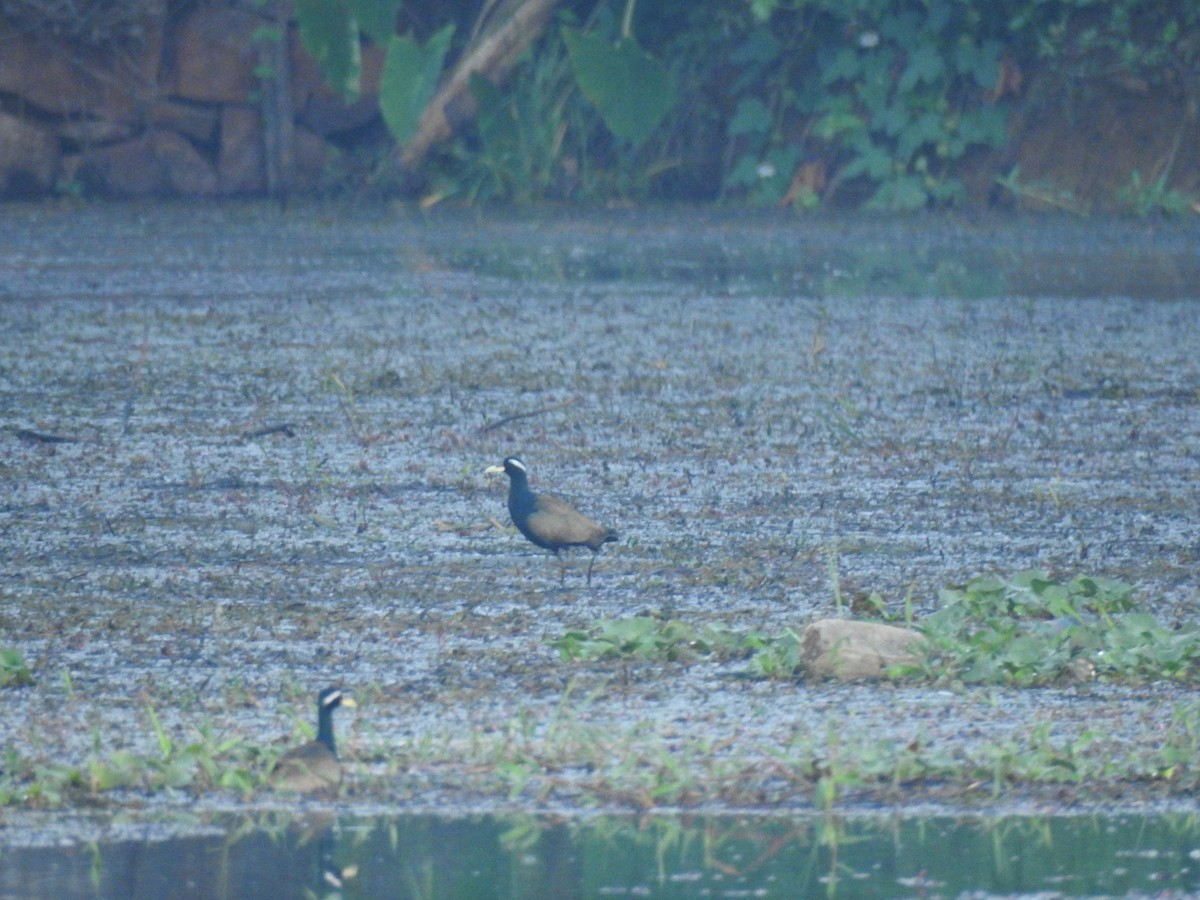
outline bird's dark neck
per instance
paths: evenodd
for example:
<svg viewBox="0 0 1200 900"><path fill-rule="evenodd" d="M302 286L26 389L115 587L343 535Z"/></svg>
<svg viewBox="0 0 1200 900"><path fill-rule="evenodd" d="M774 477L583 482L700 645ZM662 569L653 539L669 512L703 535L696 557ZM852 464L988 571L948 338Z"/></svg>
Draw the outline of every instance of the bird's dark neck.
<svg viewBox="0 0 1200 900"><path fill-rule="evenodd" d="M510 512L514 519L519 521L522 516L526 516L534 511L535 497L528 485L527 475L520 472L515 472L510 475L510 486L508 496L508 504Z"/></svg>
<svg viewBox="0 0 1200 900"><path fill-rule="evenodd" d="M318 732L316 740L326 746L336 757L336 749L334 736L332 716L333 716L333 707L329 706L322 706L319 711L318 722Z"/></svg>

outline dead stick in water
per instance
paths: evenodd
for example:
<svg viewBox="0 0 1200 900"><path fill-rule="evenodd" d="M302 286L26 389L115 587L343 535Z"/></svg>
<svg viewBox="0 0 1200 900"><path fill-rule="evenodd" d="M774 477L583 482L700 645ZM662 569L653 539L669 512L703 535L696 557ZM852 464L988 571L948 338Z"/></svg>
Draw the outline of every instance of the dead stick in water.
<svg viewBox="0 0 1200 900"><path fill-rule="evenodd" d="M267 426L257 429L243 432L240 436L242 440L247 441L275 434L280 433L287 437L291 438L295 436L296 424L289 422L276 424Z"/></svg>
<svg viewBox="0 0 1200 900"><path fill-rule="evenodd" d="M517 420L541 415L578 404L580 398L576 397L570 400L526 412L513 414L503 417L477 429L476 434L483 434Z"/></svg>
<svg viewBox="0 0 1200 900"><path fill-rule="evenodd" d="M17 438L24 441L36 443L50 444L78 442L79 438L61 435L38 432L33 430L20 428L13 430L13 434Z"/></svg>

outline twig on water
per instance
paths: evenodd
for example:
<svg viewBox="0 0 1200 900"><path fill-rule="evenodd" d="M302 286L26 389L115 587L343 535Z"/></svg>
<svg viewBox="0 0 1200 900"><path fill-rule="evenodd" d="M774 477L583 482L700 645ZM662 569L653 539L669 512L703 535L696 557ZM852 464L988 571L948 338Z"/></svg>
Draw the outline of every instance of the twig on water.
<svg viewBox="0 0 1200 900"><path fill-rule="evenodd" d="M576 397L569 400L530 411L508 415L487 424L477 429L476 434L483 434L501 427L512 422L523 419L545 414L569 407L578 403L580 398Z"/></svg>

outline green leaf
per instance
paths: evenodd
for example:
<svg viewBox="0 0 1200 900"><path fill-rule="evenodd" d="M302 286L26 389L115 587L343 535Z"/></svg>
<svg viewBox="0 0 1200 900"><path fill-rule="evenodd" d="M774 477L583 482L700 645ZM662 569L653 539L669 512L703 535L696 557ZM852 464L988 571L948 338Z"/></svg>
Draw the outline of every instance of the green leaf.
<svg viewBox="0 0 1200 900"><path fill-rule="evenodd" d="M381 46L386 46L395 32L395 21L401 0L353 0L352 6L354 15L362 32Z"/></svg>
<svg viewBox="0 0 1200 900"><path fill-rule="evenodd" d="M675 100L666 70L659 61L648 55L632 37L624 38L615 45L595 35L564 27L562 31L576 82L585 96L595 105L610 132L618 138L636 146L645 141L658 125Z"/></svg>
<svg viewBox="0 0 1200 900"><path fill-rule="evenodd" d="M928 194L919 177L904 175L883 183L867 204L867 209L879 209L895 211L915 211L925 207L928 201Z"/></svg>
<svg viewBox="0 0 1200 900"><path fill-rule="evenodd" d="M751 32L742 43L731 50L728 60L735 65L744 66L750 65L759 66L773 62L780 56L782 49L778 40L768 28L757 28Z"/></svg>
<svg viewBox="0 0 1200 900"><path fill-rule="evenodd" d="M380 91L380 105L382 116L393 138L401 145L413 136L426 105L435 92L445 56L454 30L453 24L448 24L433 35L422 48L411 35L391 37L382 76Z"/></svg>
<svg viewBox="0 0 1200 900"><path fill-rule="evenodd" d="M779 0L751 0L750 5L752 13L759 22L766 22L771 16L779 5Z"/></svg>
<svg viewBox="0 0 1200 900"><path fill-rule="evenodd" d="M152 706L147 706L147 711L154 730L161 755L164 760L168 759L172 756L173 750L173 742L162 726L160 721Z"/></svg>
<svg viewBox="0 0 1200 900"><path fill-rule="evenodd" d="M800 158L800 149L794 145L771 148L762 161L767 164L765 171L760 171L756 165L756 177L751 195L754 202L761 204L775 204L786 192Z"/></svg>
<svg viewBox="0 0 1200 900"><path fill-rule="evenodd" d="M1000 60L1003 50L1002 44L993 39L986 40L979 44L964 38L955 48L953 54L955 66L959 72L970 76L980 88L987 90L995 88L1000 72Z"/></svg>
<svg viewBox="0 0 1200 900"><path fill-rule="evenodd" d="M1002 147L1007 139L1008 119L1006 111L998 106L987 106L964 112L958 123L958 134L965 145L984 144L993 147Z"/></svg>
<svg viewBox="0 0 1200 900"><path fill-rule="evenodd" d="M822 68L820 72L820 79L823 84L828 85L843 79L852 81L861 78L863 74L864 66L859 54L854 50L848 47L843 47L836 54L830 63Z"/></svg>
<svg viewBox="0 0 1200 900"><path fill-rule="evenodd" d="M862 119L856 112L838 110L830 112L819 119L815 125L814 132L818 137L827 140L831 140L845 133L858 133L864 131L866 127Z"/></svg>
<svg viewBox="0 0 1200 900"><path fill-rule="evenodd" d="M348 0L296 0L294 5L302 44L321 69L328 83L348 100L357 99L361 84L361 57L357 21Z"/></svg>
<svg viewBox="0 0 1200 900"><path fill-rule="evenodd" d="M893 166L892 156L886 149L878 146L863 146L856 157L844 168L843 175L848 178L862 175L877 181L884 179L891 173Z"/></svg>
<svg viewBox="0 0 1200 900"><path fill-rule="evenodd" d="M744 134L766 134L770 132L772 125L772 120L769 110L758 98L751 97L740 100L736 111L728 127L728 133L730 137Z"/></svg>
<svg viewBox="0 0 1200 900"><path fill-rule="evenodd" d="M1048 648L1046 642L1042 639L1030 636L1020 636L1015 638L1008 644L1005 655L1005 660L1010 666L1020 669L1038 666L1046 659Z"/></svg>
<svg viewBox="0 0 1200 900"><path fill-rule="evenodd" d="M497 87L488 79L476 73L472 73L469 80L469 88L478 108L476 123L482 140L487 151L486 155L493 157L506 148L516 148L519 143L519 131L514 113Z"/></svg>
<svg viewBox="0 0 1200 900"><path fill-rule="evenodd" d="M874 115L871 123L874 129L881 130L890 137L895 137L901 134L912 122L912 114L908 105L901 97L897 101L889 104ZM901 156L902 161L906 157Z"/></svg>
<svg viewBox="0 0 1200 900"><path fill-rule="evenodd" d="M758 168L761 163L757 154L745 153L738 158L732 167L725 181L726 187L748 187L757 183L760 179Z"/></svg>
<svg viewBox="0 0 1200 900"><path fill-rule="evenodd" d="M235 790L244 794L251 794L255 785L254 776L246 770L238 769L227 769L220 775L219 784L222 788Z"/></svg>
<svg viewBox="0 0 1200 900"><path fill-rule="evenodd" d="M17 687L32 684L34 680L20 651L12 648L2 648L0 652L0 687Z"/></svg>
<svg viewBox="0 0 1200 900"><path fill-rule="evenodd" d="M944 63L938 51L931 44L924 44L916 49L909 58L905 69L898 82L897 88L900 93L909 93L918 85L924 83L931 83L941 78L944 72Z"/></svg>

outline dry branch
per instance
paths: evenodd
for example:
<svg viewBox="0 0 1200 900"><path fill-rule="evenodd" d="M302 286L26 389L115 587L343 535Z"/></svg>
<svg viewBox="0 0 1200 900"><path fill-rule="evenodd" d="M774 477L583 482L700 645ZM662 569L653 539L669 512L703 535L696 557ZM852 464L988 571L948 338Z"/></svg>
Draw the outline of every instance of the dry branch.
<svg viewBox="0 0 1200 900"><path fill-rule="evenodd" d="M523 0L504 23L488 33L473 39L464 52L454 70L438 89L422 114L417 130L412 139L396 150L400 166L409 170L415 169L433 146L449 137L454 129L446 110L453 110L454 122L461 122L475 113L475 101L469 90L471 74L479 74L496 82L544 28L551 12L560 0Z"/></svg>

